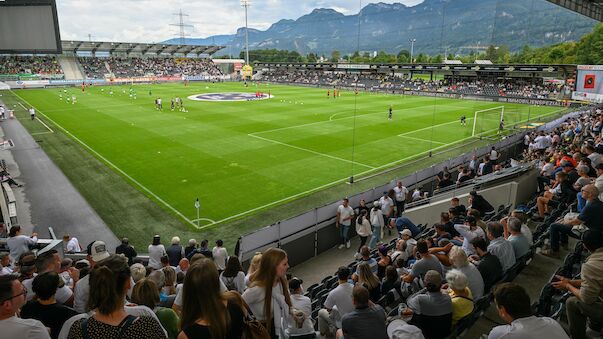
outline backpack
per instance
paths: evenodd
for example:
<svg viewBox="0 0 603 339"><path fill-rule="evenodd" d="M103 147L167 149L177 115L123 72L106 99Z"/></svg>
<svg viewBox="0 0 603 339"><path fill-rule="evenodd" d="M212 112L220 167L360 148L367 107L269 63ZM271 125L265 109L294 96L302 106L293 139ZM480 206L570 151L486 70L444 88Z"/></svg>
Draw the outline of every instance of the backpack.
<svg viewBox="0 0 603 339"><path fill-rule="evenodd" d="M224 295L229 302L233 302L239 306L245 315L242 330L242 339L270 339L271 337L269 332L263 324L258 320L254 316L248 305L238 292L225 292Z"/></svg>

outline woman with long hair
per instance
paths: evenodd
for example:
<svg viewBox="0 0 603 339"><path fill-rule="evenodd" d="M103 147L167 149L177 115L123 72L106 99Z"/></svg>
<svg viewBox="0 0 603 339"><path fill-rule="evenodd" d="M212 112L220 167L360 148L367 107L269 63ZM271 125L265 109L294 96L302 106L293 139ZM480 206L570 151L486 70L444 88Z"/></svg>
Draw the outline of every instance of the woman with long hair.
<svg viewBox="0 0 603 339"><path fill-rule="evenodd" d="M245 286L249 287L251 283L253 276L259 267L262 256L262 252L257 252L252 258L250 262L250 265L248 269L247 273L245 277Z"/></svg>
<svg viewBox="0 0 603 339"><path fill-rule="evenodd" d="M372 272L369 264L364 262L358 265L358 283L363 285L369 291L370 301L377 302L381 296L381 285L379 280L377 276Z"/></svg>
<svg viewBox="0 0 603 339"><path fill-rule="evenodd" d="M234 256L230 256L227 261L225 270L221 273L220 278L229 291L236 291L242 294L246 288L245 281L245 275L238 257Z"/></svg>
<svg viewBox="0 0 603 339"><path fill-rule="evenodd" d="M174 268L170 266L166 267L165 266L162 270L164 274L165 278L164 286L162 287L162 291L166 296L175 295L177 291L176 290L176 272Z"/></svg>
<svg viewBox="0 0 603 339"><path fill-rule="evenodd" d="M179 324L179 319L175 311L170 308L164 307L159 307L158 305L160 301L159 290L155 282L150 279L144 278L136 283L132 291L131 301L138 305L143 305L149 307L155 314L163 327L167 331L169 339L173 339L177 338L179 331L178 322Z"/></svg>
<svg viewBox="0 0 603 339"><path fill-rule="evenodd" d="M161 258L168 255L163 244L161 244L160 236L156 234L153 238L152 244L149 245L148 248L149 257L148 266L156 270L162 269Z"/></svg>
<svg viewBox="0 0 603 339"><path fill-rule="evenodd" d="M220 290L218 271L212 259L201 259L190 267L185 277L183 288L183 300L181 320L182 329L177 339L222 338L241 338L244 315L240 307L226 299Z"/></svg>
<svg viewBox="0 0 603 339"><path fill-rule="evenodd" d="M290 310L291 302L286 275L287 269L289 268L287 255L285 251L277 248L271 248L263 253L258 270L254 274L250 287L243 293L243 298L247 303L257 319L264 323L272 338L277 338L281 329L281 319L284 318L287 323Z"/></svg>
<svg viewBox="0 0 603 339"><path fill-rule="evenodd" d="M359 236L361 240L360 244L358 248L357 253L359 253L361 247L365 245L369 236L372 234L372 229L370 221L367 219L368 211L363 209L359 211L359 215L356 222L356 231Z"/></svg>
<svg viewBox="0 0 603 339"><path fill-rule="evenodd" d="M127 314L125 308L126 294L131 285L131 275L126 258L120 255L113 255L101 261L96 267L91 270L89 280L90 287L88 307L95 312L91 317L77 320L71 326L68 335L68 339L81 339L85 338L96 339L115 338L119 337L141 339L166 338L164 331L159 322L151 316L141 316L137 317Z"/></svg>

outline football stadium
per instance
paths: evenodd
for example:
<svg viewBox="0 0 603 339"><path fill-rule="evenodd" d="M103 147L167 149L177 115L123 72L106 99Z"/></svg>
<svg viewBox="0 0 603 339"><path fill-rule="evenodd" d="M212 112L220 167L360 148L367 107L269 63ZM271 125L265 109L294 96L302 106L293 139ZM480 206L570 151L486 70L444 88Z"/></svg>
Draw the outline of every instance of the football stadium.
<svg viewBox="0 0 603 339"><path fill-rule="evenodd" d="M0 338L538 338L603 338L603 96L603 6L592 0L483 0L321 1L229 1L217 6L208 3L117 1L0 0L0 163L2 195L0 199Z"/></svg>

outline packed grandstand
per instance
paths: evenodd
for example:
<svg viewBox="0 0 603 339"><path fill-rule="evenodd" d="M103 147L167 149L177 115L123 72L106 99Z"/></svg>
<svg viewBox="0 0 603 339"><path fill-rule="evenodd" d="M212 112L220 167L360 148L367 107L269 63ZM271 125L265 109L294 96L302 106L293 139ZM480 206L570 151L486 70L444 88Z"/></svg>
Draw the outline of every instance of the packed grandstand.
<svg viewBox="0 0 603 339"><path fill-rule="evenodd" d="M603 104L572 98L577 65L537 65L524 72L505 65L492 65L503 71L493 73L468 64L464 72L450 72L447 64L437 65L438 71L428 71L415 64L375 65L371 68L344 62L271 65L259 62L248 77L242 72L241 61L212 59L212 55L163 55L157 50L169 50L171 45L148 44L154 55L108 52L104 56L67 53L60 55L0 55L0 118L5 156L0 162L0 212L0 338L255 338L353 338L395 339L410 338L602 338L603 327ZM132 183L137 181L59 124L14 93L13 89L44 88L62 105L54 110L69 115L77 109L75 92L82 99L97 85L104 101L119 96L119 108L136 98L134 83L147 85L149 110L159 115L159 124L194 119L179 96L162 102L154 83L187 87L192 80L196 90L213 91L212 82L227 81L283 107L288 104L270 92L272 85L285 85L300 91L305 87L320 88L321 97L331 104L342 89L353 99L360 94L449 98L460 102L517 103L532 106L555 106L550 115L521 119L505 130L504 106L483 109L491 112L496 129L488 135L469 135L470 143L457 145L460 153L445 153L451 144L439 142L422 157L412 158L413 171L393 173L412 162L396 163L370 175L354 177L354 171L346 185L378 178L359 191L341 189L341 200L324 205L314 202L307 212L277 220L260 220L269 226L234 236L237 245L227 247L223 238L209 238L199 216L200 201L194 201L198 219L188 220L197 236L176 227L168 238L144 230L134 233L143 240L81 227L70 230L49 223L54 213L48 210L17 220L30 208L28 192L52 177L53 163L21 156L45 147L42 137L52 133L61 147L45 149L59 158L63 149L77 146L77 152L88 152ZM273 144L358 166L357 162L269 139ZM30 133L32 147L18 149L10 137L13 132ZM467 126L467 120L477 118L478 107L442 124ZM216 176L246 167L231 159L216 170ZM83 196L74 196L56 203L71 210L74 199L89 207ZM236 109L237 114L260 102L246 98ZM258 118L276 132L290 129ZM409 71L379 71L380 66L413 69ZM406 141L435 143L403 133ZM32 129L9 129L20 124L36 124ZM232 205L244 193L233 189ZM146 118L143 114L128 122L129 127ZM96 181L95 174L84 174L80 180ZM127 111L106 119L124 119ZM25 166L39 170L22 175ZM342 113L327 113L329 122ZM173 180L154 172L159 180ZM273 154L272 162L286 161ZM50 173L33 179L32 173ZM217 128L215 134L223 134L227 129ZM222 46L204 46L217 51ZM147 190L139 195L155 195Z"/></svg>

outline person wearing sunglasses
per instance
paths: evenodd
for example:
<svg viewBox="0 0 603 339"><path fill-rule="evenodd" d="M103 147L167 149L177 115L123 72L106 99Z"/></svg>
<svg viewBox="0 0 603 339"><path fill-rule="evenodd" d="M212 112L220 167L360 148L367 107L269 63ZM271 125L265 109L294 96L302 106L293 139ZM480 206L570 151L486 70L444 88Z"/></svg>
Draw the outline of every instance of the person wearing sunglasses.
<svg viewBox="0 0 603 339"><path fill-rule="evenodd" d="M10 338L33 339L49 339L50 337L48 330L40 321L32 319L22 319L16 316L18 311L26 302L27 290L18 279L17 275L8 275L0 276L0 325L3 337Z"/></svg>

